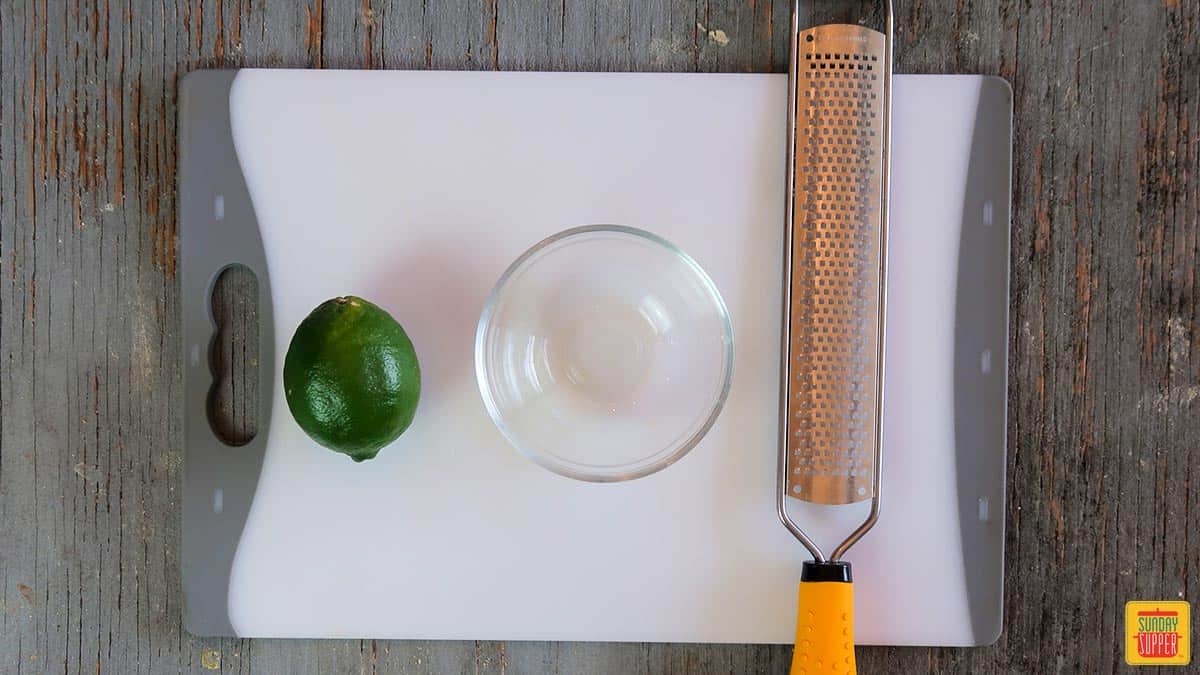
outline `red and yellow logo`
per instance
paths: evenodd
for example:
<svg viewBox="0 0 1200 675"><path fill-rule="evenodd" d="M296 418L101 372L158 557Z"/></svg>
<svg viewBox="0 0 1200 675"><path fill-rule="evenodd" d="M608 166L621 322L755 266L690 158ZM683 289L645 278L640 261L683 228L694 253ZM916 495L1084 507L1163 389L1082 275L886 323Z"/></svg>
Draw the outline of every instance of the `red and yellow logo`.
<svg viewBox="0 0 1200 675"><path fill-rule="evenodd" d="M1191 629L1190 606L1186 601L1131 601L1126 604L1125 619L1126 636L1125 653L1127 665L1188 665L1191 659L1190 646Z"/></svg>

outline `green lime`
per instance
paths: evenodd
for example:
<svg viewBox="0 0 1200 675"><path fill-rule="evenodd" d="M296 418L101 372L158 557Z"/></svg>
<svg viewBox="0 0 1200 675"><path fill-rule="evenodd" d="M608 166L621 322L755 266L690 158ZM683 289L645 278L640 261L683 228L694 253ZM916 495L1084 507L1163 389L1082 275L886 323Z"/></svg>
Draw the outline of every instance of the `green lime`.
<svg viewBox="0 0 1200 675"><path fill-rule="evenodd" d="M359 297L347 296L328 300L312 311L298 326L289 346L284 363L283 380L288 407L299 426L316 442L327 448L347 455L357 462L374 458L381 448L398 438L411 425L418 403L420 388L420 371L413 345L401 325L383 309Z"/></svg>

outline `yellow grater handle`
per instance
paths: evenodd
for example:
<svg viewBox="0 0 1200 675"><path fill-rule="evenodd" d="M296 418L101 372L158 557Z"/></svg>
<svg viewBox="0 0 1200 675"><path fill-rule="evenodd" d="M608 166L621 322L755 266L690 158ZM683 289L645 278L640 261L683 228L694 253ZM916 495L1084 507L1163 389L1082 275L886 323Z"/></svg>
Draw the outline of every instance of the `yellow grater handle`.
<svg viewBox="0 0 1200 675"><path fill-rule="evenodd" d="M790 671L791 675L803 675L812 673L849 675L857 673L854 648L853 584L851 580L849 563L806 563L798 595L798 613L794 654Z"/></svg>

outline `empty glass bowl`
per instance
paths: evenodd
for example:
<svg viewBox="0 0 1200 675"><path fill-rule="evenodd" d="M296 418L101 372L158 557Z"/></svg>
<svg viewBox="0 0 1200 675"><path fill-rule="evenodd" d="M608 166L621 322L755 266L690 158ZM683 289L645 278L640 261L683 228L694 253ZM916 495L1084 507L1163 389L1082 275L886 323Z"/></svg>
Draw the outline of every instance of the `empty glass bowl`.
<svg viewBox="0 0 1200 675"><path fill-rule="evenodd" d="M694 260L662 238L634 228L603 225L575 228L547 238L519 257L500 278L482 313L476 334L475 367L481 395L496 426L518 450L547 469L578 480L605 482L635 479L668 467L693 448L716 421L731 386L733 339L730 316L714 283Z"/></svg>

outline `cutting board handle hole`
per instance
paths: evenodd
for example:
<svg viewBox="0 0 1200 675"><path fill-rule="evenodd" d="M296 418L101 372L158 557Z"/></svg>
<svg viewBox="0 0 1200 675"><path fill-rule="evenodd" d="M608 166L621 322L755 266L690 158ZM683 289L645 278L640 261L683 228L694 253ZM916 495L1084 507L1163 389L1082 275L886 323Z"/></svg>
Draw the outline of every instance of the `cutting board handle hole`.
<svg viewBox="0 0 1200 675"><path fill-rule="evenodd" d="M207 415L210 426L218 439L230 446L242 446L253 440L258 430L260 397L259 346L260 316L258 303L259 291L257 276L243 264L233 264L223 270L216 279L209 301L216 328L209 350L209 365L213 380L207 401Z"/></svg>

